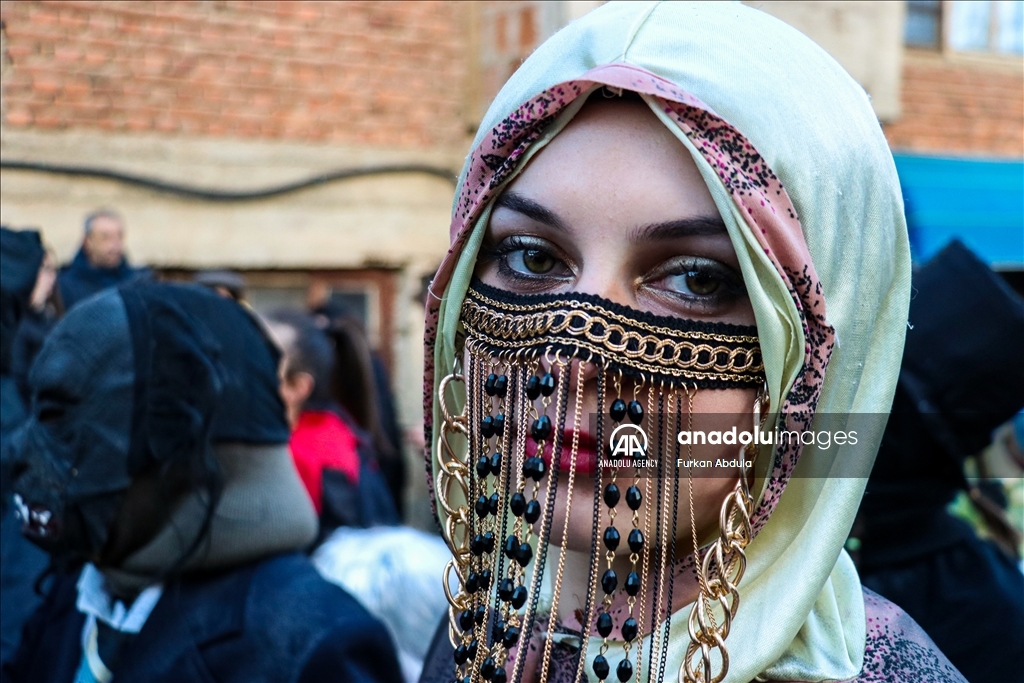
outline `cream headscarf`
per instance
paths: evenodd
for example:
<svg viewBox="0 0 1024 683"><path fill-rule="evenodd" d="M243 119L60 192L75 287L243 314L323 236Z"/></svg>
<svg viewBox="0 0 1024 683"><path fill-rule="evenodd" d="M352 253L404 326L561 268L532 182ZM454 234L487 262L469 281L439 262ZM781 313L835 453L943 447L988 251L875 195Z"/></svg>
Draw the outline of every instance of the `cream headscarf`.
<svg viewBox="0 0 1024 683"><path fill-rule="evenodd" d="M909 299L910 259L901 196L893 160L865 93L835 61L805 36L770 16L736 3L628 3L610 3L574 22L543 44L508 81L486 114L461 177L453 211L452 247L435 278L428 303L426 410L432 445L437 439L436 384L454 363L460 307L471 277L493 199L526 162L569 122L592 90L603 85L637 91L693 155L730 233L754 309L772 402L790 427L810 427L814 414L888 413L900 365ZM848 446L822 453L813 445L759 457L759 501L755 514L756 537L747 550L749 565L740 589L742 604L727 642L731 663L726 681L775 680L840 680L855 677L863 665L866 629L863 596L855 568L843 548L864 490L865 479L800 475L822 472L821 462L853 457ZM686 609L675 614L666 671L676 672L687 646ZM857 448L874 452L881 437L880 424L873 434L862 434ZM431 483L438 468L436 453L427 454Z"/></svg>

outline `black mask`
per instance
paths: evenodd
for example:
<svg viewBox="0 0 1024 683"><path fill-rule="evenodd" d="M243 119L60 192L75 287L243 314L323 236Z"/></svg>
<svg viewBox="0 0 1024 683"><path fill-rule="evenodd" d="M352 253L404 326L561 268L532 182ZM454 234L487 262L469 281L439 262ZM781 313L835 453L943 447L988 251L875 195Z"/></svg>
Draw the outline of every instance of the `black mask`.
<svg viewBox="0 0 1024 683"><path fill-rule="evenodd" d="M100 556L127 489L137 474L174 459L208 459L210 425L222 384L218 363L220 348L215 337L175 299L175 286L146 284L108 291L74 308L51 333L30 372L32 416L11 438L9 455L16 464L15 503L25 523L24 532L33 541L57 557L93 559Z"/></svg>
<svg viewBox="0 0 1024 683"><path fill-rule="evenodd" d="M14 436L6 448L18 474L14 487L27 536L53 555L70 559L95 559L103 552L129 486L143 473L172 466L181 471L201 473L206 479L197 483L211 492L210 514L216 503L217 467L212 457L212 444L224 441L263 444L287 443L289 433L278 389L278 353L253 316L239 305L199 287L143 282L128 283L77 305L51 332L28 377L33 394L32 417Z"/></svg>

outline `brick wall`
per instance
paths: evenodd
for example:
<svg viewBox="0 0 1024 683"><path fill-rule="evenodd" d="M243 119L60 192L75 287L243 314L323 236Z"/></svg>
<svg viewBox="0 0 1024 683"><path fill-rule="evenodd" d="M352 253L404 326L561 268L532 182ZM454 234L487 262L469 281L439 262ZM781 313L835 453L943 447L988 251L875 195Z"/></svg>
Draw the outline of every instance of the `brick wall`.
<svg viewBox="0 0 1024 683"><path fill-rule="evenodd" d="M559 2L494 0L477 3L478 72L474 76L478 79L476 97L473 111L476 121L480 119L502 86L534 49L569 20Z"/></svg>
<svg viewBox="0 0 1024 683"><path fill-rule="evenodd" d="M461 146L465 133L466 23L457 2L120 2L72 1L32 2L2 1L6 65L2 86L5 127L45 129L80 129L336 142L409 147Z"/></svg>
<svg viewBox="0 0 1024 683"><path fill-rule="evenodd" d="M953 62L936 55L923 55L909 50L904 60L902 90L902 117L884 130L892 149L931 153L949 153L1024 158L1024 76L1019 65L978 60L974 62Z"/></svg>

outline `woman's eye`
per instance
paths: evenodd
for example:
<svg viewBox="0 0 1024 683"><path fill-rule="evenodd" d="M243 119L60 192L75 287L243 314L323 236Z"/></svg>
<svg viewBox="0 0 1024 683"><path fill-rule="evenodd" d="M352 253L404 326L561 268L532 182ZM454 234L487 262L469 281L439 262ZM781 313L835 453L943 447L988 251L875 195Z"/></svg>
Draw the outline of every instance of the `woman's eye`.
<svg viewBox="0 0 1024 683"><path fill-rule="evenodd" d="M507 257L508 265L513 268L522 272L529 272L535 274L546 274L552 271L557 264L557 260L548 253L538 249L523 249L510 253Z"/></svg>
<svg viewBox="0 0 1024 683"><path fill-rule="evenodd" d="M524 286L538 286L554 280L561 281L572 275L572 270L555 246L548 241L530 236L515 235L504 239L494 247L482 246L480 257L481 263L494 263L497 268L497 275L504 278L509 282L518 282Z"/></svg>
<svg viewBox="0 0 1024 683"><path fill-rule="evenodd" d="M721 282L710 273L703 271L690 271L684 274L678 275L673 278L678 289L699 296L708 296L714 294L721 287Z"/></svg>
<svg viewBox="0 0 1024 683"><path fill-rule="evenodd" d="M742 296L745 291L741 277L727 266L711 259L686 257L668 263L661 267L655 275L648 279L653 287L683 299L705 301L724 301Z"/></svg>

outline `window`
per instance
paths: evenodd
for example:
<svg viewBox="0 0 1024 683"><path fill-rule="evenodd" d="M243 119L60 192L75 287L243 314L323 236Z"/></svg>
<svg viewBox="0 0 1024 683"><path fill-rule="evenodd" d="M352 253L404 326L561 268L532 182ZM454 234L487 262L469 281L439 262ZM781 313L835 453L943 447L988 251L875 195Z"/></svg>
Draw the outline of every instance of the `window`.
<svg viewBox="0 0 1024 683"><path fill-rule="evenodd" d="M394 317L398 279L397 271L383 268L366 268L346 270L242 270L246 283L247 300L257 312L264 315L279 308L306 310L328 304L341 306L362 323L372 348L377 351L388 368L392 367L392 354L397 334Z"/></svg>
<svg viewBox="0 0 1024 683"><path fill-rule="evenodd" d="M941 47L940 41L941 13L942 3L938 0L912 0L907 3L907 11L905 29L905 43L909 46L931 48L937 49Z"/></svg>
<svg viewBox="0 0 1024 683"><path fill-rule="evenodd" d="M278 309L287 309L304 310L306 306L307 292L308 287L296 286L268 286L261 284L253 286L246 287L246 299L255 311L262 315L266 315Z"/></svg>
<svg viewBox="0 0 1024 683"><path fill-rule="evenodd" d="M998 52L1016 54L1024 54L1024 1L1004 1L995 2L997 9L997 22L995 28L995 45Z"/></svg>
<svg viewBox="0 0 1024 683"><path fill-rule="evenodd" d="M914 47L938 49L946 48L960 52L984 52L1011 55L1024 54L1024 0L958 0L945 2L925 0L912 0L907 3L907 12L905 30L905 44Z"/></svg>

